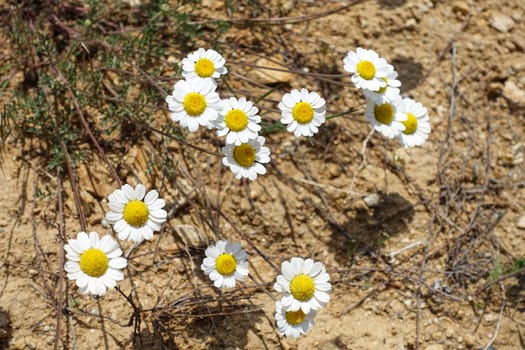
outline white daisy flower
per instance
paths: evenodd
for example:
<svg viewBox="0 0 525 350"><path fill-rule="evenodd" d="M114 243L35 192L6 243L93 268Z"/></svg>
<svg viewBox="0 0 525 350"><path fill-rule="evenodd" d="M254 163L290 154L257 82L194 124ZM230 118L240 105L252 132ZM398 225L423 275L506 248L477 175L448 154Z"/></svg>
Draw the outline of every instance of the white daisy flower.
<svg viewBox="0 0 525 350"><path fill-rule="evenodd" d="M308 314L312 310L317 310L326 305L330 298L328 293L332 290L329 281L329 277L322 263L313 261L312 259L305 259L297 257L293 257L290 261L284 261L281 268L282 274L278 276L274 285L275 290L282 293L282 297L281 302L286 311L293 311L302 310L303 314Z"/></svg>
<svg viewBox="0 0 525 350"><path fill-rule="evenodd" d="M105 294L108 288L115 288L116 282L124 279L124 275L122 271L127 265L127 260L121 256L122 252L117 242L111 236L107 235L99 239L97 232L92 232L88 235L84 232L79 232L76 239L70 239L64 247L67 260L64 266L67 276L70 280L74 280L79 288L80 293L101 296Z"/></svg>
<svg viewBox="0 0 525 350"><path fill-rule="evenodd" d="M378 90L374 91L368 90L366 89L362 91L367 99L371 99L377 101L393 101L400 98L400 89L401 83L398 79L397 81L398 73L394 70L393 66L389 65L388 74L382 79L385 81L386 85Z"/></svg>
<svg viewBox="0 0 525 350"><path fill-rule="evenodd" d="M406 120L402 122L404 128L399 135L401 143L405 147L411 147L423 145L430 134L431 128L429 117L426 108L420 103L409 98L403 99L404 113L406 116Z"/></svg>
<svg viewBox="0 0 525 350"><path fill-rule="evenodd" d="M248 274L248 256L238 243L232 243L226 240L218 240L216 244L208 247L205 252L206 256L202 263L201 268L204 272L214 282L214 286L218 288L232 288L236 285L236 280L242 281Z"/></svg>
<svg viewBox="0 0 525 350"><path fill-rule="evenodd" d="M105 217L108 223L113 224L113 228L118 234L118 239L123 240L128 239L138 243L152 238L154 231L160 231L161 224L165 222L167 218L167 213L163 208L165 205L165 201L159 198L157 190L151 190L146 195L146 189L144 185L139 184L134 188L126 183L121 189L117 189L108 197L110 212L107 213Z"/></svg>
<svg viewBox="0 0 525 350"><path fill-rule="evenodd" d="M404 128L402 122L406 119L406 115L403 114L403 103L401 97L392 101L388 101L384 100L376 101L372 99L367 99L367 107L365 113L366 119L371 123L375 130L379 132L388 138L393 138L399 135Z"/></svg>
<svg viewBox="0 0 525 350"><path fill-rule="evenodd" d="M296 311L286 311L286 307L284 307L281 301L276 301L276 308L275 317L279 333L284 336L289 337L298 338L302 334L304 334L314 326L314 319L316 315L316 310L311 310L307 315L300 309Z"/></svg>
<svg viewBox="0 0 525 350"><path fill-rule="evenodd" d="M231 98L223 100L223 109L215 123L215 126L218 130L216 135L221 136L227 135L225 143L239 145L257 137L261 127L258 123L262 120L257 114L259 109L243 97L238 100L232 96Z"/></svg>
<svg viewBox="0 0 525 350"><path fill-rule="evenodd" d="M225 155L222 161L223 165L229 167L237 179L246 178L251 180L255 180L258 174L264 175L267 172L263 164L270 162L270 150L266 147L263 146L265 141L264 137L258 136L257 138L251 139L247 142L239 145L229 144L222 148L222 150Z"/></svg>
<svg viewBox="0 0 525 350"><path fill-rule="evenodd" d="M283 96L278 106L281 111L282 116L280 122L286 125L289 132L293 132L295 136L312 136L318 132L318 127L325 122L325 100L318 94L314 92L310 92L304 88L300 90L295 89Z"/></svg>
<svg viewBox="0 0 525 350"><path fill-rule="evenodd" d="M219 53L212 49L206 50L200 47L198 50L188 55L182 62L182 75L189 80L195 78L206 79L213 78L215 79L227 73L227 68L224 66L225 60Z"/></svg>
<svg viewBox="0 0 525 350"><path fill-rule="evenodd" d="M216 90L216 85L210 80L190 79L192 80L181 80L176 83L172 95L166 97L166 101L171 112L171 120L179 122L182 127L186 128L193 133L198 129L199 125L205 126L211 129L215 120L219 117L219 113L222 109L222 102Z"/></svg>
<svg viewBox="0 0 525 350"><path fill-rule="evenodd" d="M368 50L358 47L356 51L349 51L347 55L343 60L345 70L353 74L351 77L352 82L359 88L376 91L387 85L383 78L386 78L389 70L387 61L379 56L374 50Z"/></svg>

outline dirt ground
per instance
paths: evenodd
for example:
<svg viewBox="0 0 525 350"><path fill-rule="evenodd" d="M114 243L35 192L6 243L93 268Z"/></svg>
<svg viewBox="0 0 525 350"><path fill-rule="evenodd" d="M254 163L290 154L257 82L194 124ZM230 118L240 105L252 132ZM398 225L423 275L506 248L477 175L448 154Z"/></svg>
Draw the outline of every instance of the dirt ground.
<svg viewBox="0 0 525 350"><path fill-rule="evenodd" d="M133 139L114 134L99 140L122 181L159 188L170 215L160 234L132 251L125 279L119 286L123 295L112 289L101 299L80 295L73 282L62 280L60 260L58 185L63 187L66 238L73 238L80 229L70 178L45 169L35 151L37 144L22 144L15 136L7 139L1 161L0 226L0 340L5 349L133 349L214 349L424 349L488 349L507 350L524 348L525 310L524 275L520 270L525 248L525 4L522 0L494 1L383 0L385 1L243 1L232 15L223 1L203 1L197 6L196 21L228 17L232 25L217 41L229 68L228 87L220 85L221 96L231 96L232 90L253 100L276 87L258 103L264 122L278 120L277 102L288 89L306 87L324 95L329 115L357 108L357 113L329 120L313 138L295 138L285 131L264 135L272 154L267 174L250 183L237 181L214 153L220 151L222 140L206 129L187 136L184 143L153 133ZM429 112L432 128L430 139L420 148L402 149L397 140L388 140L371 132L363 116L364 98L344 74L342 58L358 46L374 50L396 67L404 94L424 103ZM272 287L281 263L295 255L324 262L333 284L330 303L316 316L314 328L297 340L280 337L274 323L274 301L279 297ZM240 242L250 255L250 278L232 290L217 291L199 269L206 245L217 237ZM89 231L112 233L102 219L108 209L107 196L117 185L93 147L89 156L75 167ZM167 176L149 166L160 146L174 165L174 175ZM171 123L161 95L151 121L155 127ZM166 61L179 61L186 52L168 52ZM159 81L174 73L167 68ZM128 252L132 245L123 241L123 251ZM14 78L9 88L22 83ZM96 114L86 109L88 119Z"/></svg>

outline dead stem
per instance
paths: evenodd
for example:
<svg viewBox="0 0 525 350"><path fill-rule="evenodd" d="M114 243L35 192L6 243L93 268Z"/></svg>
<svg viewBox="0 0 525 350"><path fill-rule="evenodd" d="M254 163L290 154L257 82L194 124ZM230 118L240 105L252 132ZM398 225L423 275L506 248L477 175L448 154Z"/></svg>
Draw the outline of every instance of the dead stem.
<svg viewBox="0 0 525 350"><path fill-rule="evenodd" d="M235 24L248 24L271 25L297 24L302 22L314 20L334 14L345 10L355 5L364 1L365 0L351 0L350 4L343 5L336 8L315 13L299 16L264 18L233 18L211 19L188 22L191 24L201 25L216 22L225 22Z"/></svg>
<svg viewBox="0 0 525 350"><path fill-rule="evenodd" d="M35 176L33 183L34 192L33 196L33 200L30 211L31 224L32 228L32 232L33 244L37 261L38 263L39 277L41 278L44 290L47 298L52 299L53 292L51 287L47 284L47 280L44 275L44 261L49 271L50 263L39 241L37 234L37 224L35 216L36 198L36 193L38 180L38 176Z"/></svg>
<svg viewBox="0 0 525 350"><path fill-rule="evenodd" d="M348 193L351 194L355 193L353 189L355 184L356 179L359 174L362 170L367 164L367 160L366 151L368 143L376 130L373 127L371 130L363 141L362 144L361 152L360 154L362 159L357 169L352 178L349 188Z"/></svg>
<svg viewBox="0 0 525 350"><path fill-rule="evenodd" d="M98 310L99 316L100 314L99 321L101 326L101 330L103 337L105 349L108 350L109 348L109 344L105 326L104 317L102 317L103 313L102 306L100 302L100 298L98 296L96 299Z"/></svg>
<svg viewBox="0 0 525 350"><path fill-rule="evenodd" d="M495 341L498 335L503 315L503 314L506 304L505 290L504 285L500 283L502 298L500 310L497 323L496 328L491 338L485 347L482 348L482 350L488 350L493 347L492 346L492 345Z"/></svg>
<svg viewBox="0 0 525 350"><path fill-rule="evenodd" d="M58 227L59 249L59 261L57 269L58 273L58 280L57 284L58 290L55 298L56 302L55 308L56 318L56 327L54 349L58 350L61 333L61 318L64 308L64 269L65 258L64 253L64 244L66 240L65 233L65 223L63 207L62 186L62 179L60 169L57 174L57 193L58 215Z"/></svg>
<svg viewBox="0 0 525 350"><path fill-rule="evenodd" d="M87 232L87 221L81 199L79 186L78 183L78 176L71 163L71 159L67 148L63 140L60 140L60 144L63 152L70 181L73 192L75 203L79 220L82 232Z"/></svg>

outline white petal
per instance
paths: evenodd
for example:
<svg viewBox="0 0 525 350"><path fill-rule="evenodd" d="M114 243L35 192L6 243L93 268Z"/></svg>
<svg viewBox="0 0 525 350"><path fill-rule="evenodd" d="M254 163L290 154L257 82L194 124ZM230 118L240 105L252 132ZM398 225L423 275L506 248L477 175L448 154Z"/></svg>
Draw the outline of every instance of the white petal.
<svg viewBox="0 0 525 350"><path fill-rule="evenodd" d="M110 268L106 271L105 275L110 278L116 281L120 281L124 279L124 275L122 271L121 270L117 270Z"/></svg>
<svg viewBox="0 0 525 350"><path fill-rule="evenodd" d="M117 249L116 249L111 252L106 254L108 259L111 259L116 258L122 256L123 253L121 249L119 248Z"/></svg>
<svg viewBox="0 0 525 350"><path fill-rule="evenodd" d="M99 246L99 238L98 233L94 232L90 232L89 237L90 242L91 246L91 247L98 248Z"/></svg>
<svg viewBox="0 0 525 350"><path fill-rule="evenodd" d="M151 210L150 213L150 219L154 219L157 222L161 223L166 221L167 217L167 213L166 211L162 209L157 209L159 210Z"/></svg>
<svg viewBox="0 0 525 350"><path fill-rule="evenodd" d="M144 185L140 184L138 184L134 190L135 196L136 199L141 200L143 199L146 193L146 189Z"/></svg>
<svg viewBox="0 0 525 350"><path fill-rule="evenodd" d="M84 273L77 279L76 280L76 284L80 289L84 288L88 285L89 281L89 277L85 274Z"/></svg>
<svg viewBox="0 0 525 350"><path fill-rule="evenodd" d="M89 249L89 243L86 245L85 245L79 240L72 239L68 241L68 246L70 250L79 255L83 253L85 250Z"/></svg>
<svg viewBox="0 0 525 350"><path fill-rule="evenodd" d="M114 212L118 213L122 213L125 207L125 204L121 204L120 202L110 201L108 204L109 208Z"/></svg>
<svg viewBox="0 0 525 350"><path fill-rule="evenodd" d="M129 239L129 238L131 231L131 226L130 228L128 224L123 230L119 231L118 232L118 239L121 240L125 240Z"/></svg>
<svg viewBox="0 0 525 350"><path fill-rule="evenodd" d="M316 299L322 303L325 304L330 300L330 297L328 293L322 292L316 292L315 295L315 299Z"/></svg>
<svg viewBox="0 0 525 350"><path fill-rule="evenodd" d="M125 195L121 189L117 189L110 195L108 197L109 202L114 202L117 204L125 205L128 201L128 200Z"/></svg>
<svg viewBox="0 0 525 350"><path fill-rule="evenodd" d="M161 227L155 220L150 220L152 219L148 220L144 228L147 228L153 232L160 231Z"/></svg>
<svg viewBox="0 0 525 350"><path fill-rule="evenodd" d="M127 261L125 258L121 257L117 257L110 260L109 261L109 265L111 268L118 269L122 269L126 267L127 265Z"/></svg>
<svg viewBox="0 0 525 350"><path fill-rule="evenodd" d="M69 261L65 263L64 270L69 273L74 273L80 271L80 267L78 263L77 262L73 262Z"/></svg>
<svg viewBox="0 0 525 350"><path fill-rule="evenodd" d="M106 213L105 219L111 224L113 224L122 219L123 216L121 212L114 212L113 211Z"/></svg>
<svg viewBox="0 0 525 350"><path fill-rule="evenodd" d="M117 221L114 226L115 231L119 232L117 233L123 232L127 232L128 228L129 228L129 224L123 219Z"/></svg>
<svg viewBox="0 0 525 350"><path fill-rule="evenodd" d="M80 232L77 236L77 246L82 247L82 252L85 250L89 249L91 247L90 242L90 240L88 236L85 232Z"/></svg>
<svg viewBox="0 0 525 350"><path fill-rule="evenodd" d="M144 199L145 204L149 207L149 206L155 202L155 201L159 196L158 192L155 190L150 190L146 195Z"/></svg>
<svg viewBox="0 0 525 350"><path fill-rule="evenodd" d="M143 239L148 240L150 240L153 236L153 232L154 232L150 226L148 225L147 225L142 228L142 233Z"/></svg>
<svg viewBox="0 0 525 350"><path fill-rule="evenodd" d="M133 200L137 199L135 197L135 192L133 188L129 184L125 184L122 188L121 190L124 196L126 197L127 201Z"/></svg>
<svg viewBox="0 0 525 350"><path fill-rule="evenodd" d="M323 292L327 292L331 291L331 284L329 283L323 282L319 282L315 281L315 289Z"/></svg>
<svg viewBox="0 0 525 350"><path fill-rule="evenodd" d="M116 281L108 276L106 273L105 275L101 276L100 279L106 288L111 289L109 288L114 288L116 285Z"/></svg>
<svg viewBox="0 0 525 350"><path fill-rule="evenodd" d="M148 209L151 211L158 210L158 209L162 209L165 205L165 201L166 200L158 198L160 199L156 199L151 205L148 205Z"/></svg>

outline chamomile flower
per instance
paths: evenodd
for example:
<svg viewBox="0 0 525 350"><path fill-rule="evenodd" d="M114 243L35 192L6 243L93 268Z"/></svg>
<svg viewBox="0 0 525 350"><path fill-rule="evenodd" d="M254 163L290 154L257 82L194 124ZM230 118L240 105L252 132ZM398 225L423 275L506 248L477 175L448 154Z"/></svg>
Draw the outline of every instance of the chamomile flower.
<svg viewBox="0 0 525 350"><path fill-rule="evenodd" d="M200 79L217 78L227 73L227 68L224 66L225 62L224 58L216 51L212 49L206 50L200 47L198 50L189 54L182 62L182 75L187 79L199 78Z"/></svg>
<svg viewBox="0 0 525 350"><path fill-rule="evenodd" d="M318 127L325 122L325 100L318 94L314 92L310 92L304 88L300 90L295 89L283 96L278 106L281 111L281 123L287 125L287 130L294 133L295 136L312 136L318 132Z"/></svg>
<svg viewBox="0 0 525 350"><path fill-rule="evenodd" d="M372 125L374 129L388 138L393 138L399 135L404 128L402 122L406 119L406 115L403 114L403 103L401 97L393 100L394 101L381 100L377 101L372 99L367 99L367 107L365 113L365 117Z"/></svg>
<svg viewBox="0 0 525 350"><path fill-rule="evenodd" d="M250 139L256 138L261 128L258 123L262 120L257 114L259 109L243 97L239 99L232 97L231 98L223 100L223 109L220 114L220 118L217 119L215 125L218 130L216 135L221 136L226 135L226 143L238 145L245 143Z"/></svg>
<svg viewBox="0 0 525 350"><path fill-rule="evenodd" d="M409 98L403 99L404 111L403 113L406 115L406 120L402 122L404 128L399 135L401 143L405 147L410 147L422 145L428 137L431 130L430 122L427 110L422 104Z"/></svg>
<svg viewBox="0 0 525 350"><path fill-rule="evenodd" d="M329 281L329 277L322 263L313 261L312 259L305 259L297 257L293 257L290 261L283 261L281 269L282 274L277 276L276 283L273 285L275 290L282 293L282 297L281 302L286 311L295 311L302 310L303 314L308 314L312 310L317 310L326 305L330 298L328 293L332 290Z"/></svg>
<svg viewBox="0 0 525 350"><path fill-rule="evenodd" d="M107 213L105 217L108 223L113 224L113 228L118 234L118 239L123 240L128 239L138 243L152 238L154 231L160 231L161 224L165 222L167 218L167 213L163 208L165 205L165 201L159 198L158 192L154 190L149 191L146 195L146 189L144 185L139 184L134 188L126 183L121 189L117 189L108 197L110 212Z"/></svg>
<svg viewBox="0 0 525 350"><path fill-rule="evenodd" d="M115 287L117 281L123 280L124 276L122 271L127 265L127 260L121 256L122 252L118 244L111 236L107 235L99 239L98 233L92 231L89 235L84 232L79 232L76 239L70 239L64 247L67 260L64 266L68 278L75 281L79 289L80 293L101 296L105 294L107 289Z"/></svg>
<svg viewBox="0 0 525 350"><path fill-rule="evenodd" d="M265 141L264 137L260 136L239 145L231 144L227 144L221 149L225 155L222 161L223 165L229 167L237 179L246 178L252 180L256 180L258 173L262 175L266 173L266 169L263 164L270 162L270 150L266 147L263 146Z"/></svg>
<svg viewBox="0 0 525 350"><path fill-rule="evenodd" d="M387 75L382 79L385 81L386 85L375 91L368 90L366 89L362 91L367 99L371 99L377 101L393 101L399 98L400 94L400 89L401 83L398 79L397 81L398 73L394 70L393 66L389 65Z"/></svg>
<svg viewBox="0 0 525 350"><path fill-rule="evenodd" d="M218 240L216 244L208 247L205 252L206 256L202 263L201 268L204 272L214 282L214 286L218 288L232 288L236 285L236 280L242 281L248 274L248 267L247 254L238 243L232 243L226 240Z"/></svg>
<svg viewBox="0 0 525 350"><path fill-rule="evenodd" d="M359 88L376 91L387 85L387 84L383 78L386 78L389 70L387 61L379 56L374 50L368 50L358 47L356 51L349 51L347 55L343 60L345 70L353 74L351 77L352 82Z"/></svg>
<svg viewBox="0 0 525 350"><path fill-rule="evenodd" d="M198 129L199 125L208 127L210 130L213 126L213 122L219 117L219 113L222 109L222 102L216 90L216 84L209 80L190 79L192 80L181 80L176 83L172 95L166 97L166 101L171 112L171 119L180 123L181 126L188 129L189 131L194 132Z"/></svg>
<svg viewBox="0 0 525 350"><path fill-rule="evenodd" d="M304 334L314 326L314 319L316 315L316 310L311 310L307 315L300 309L296 311L286 311L286 307L284 307L281 301L276 301L276 308L275 317L279 333L284 336L289 337L298 338L302 334Z"/></svg>

